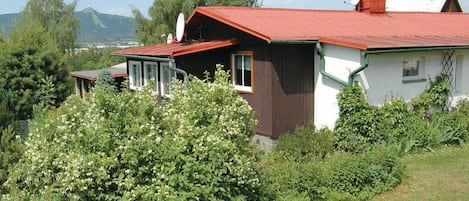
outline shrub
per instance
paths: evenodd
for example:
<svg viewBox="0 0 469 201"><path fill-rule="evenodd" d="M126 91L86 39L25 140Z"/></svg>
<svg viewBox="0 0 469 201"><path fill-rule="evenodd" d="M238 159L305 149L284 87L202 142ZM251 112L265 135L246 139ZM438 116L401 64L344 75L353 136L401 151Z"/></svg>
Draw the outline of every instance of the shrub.
<svg viewBox="0 0 469 201"><path fill-rule="evenodd" d="M14 124L10 124L6 129L0 130L0 196L3 194L7 194L8 190L3 184L7 179L12 167L20 160L24 151L24 146L23 141L20 136L15 130L16 130L13 125Z"/></svg>
<svg viewBox="0 0 469 201"><path fill-rule="evenodd" d="M327 161L325 165L328 166L331 176L332 174L329 195L333 198L349 198L351 197L358 200L369 200L372 196L390 189L401 182L403 175L403 166L400 160L399 154L400 150L392 146L386 147L378 147L362 154L354 154L343 152L337 152Z"/></svg>
<svg viewBox="0 0 469 201"><path fill-rule="evenodd" d="M3 198L9 200L187 200L257 200L259 194L259 179L254 168L257 157L255 150L249 144L249 138L253 133L255 122L252 118L252 110L244 100L238 96L228 80L229 74L218 70L213 84L192 77L184 91L182 84L175 84L172 99L166 100L162 106L156 105L156 98L150 91L117 94L99 87L95 89L89 102L84 102L76 97L69 98L60 108L37 116L32 122L30 136L26 142L26 151L22 160L16 166L7 183L12 193Z"/></svg>
<svg viewBox="0 0 469 201"><path fill-rule="evenodd" d="M430 81L430 88L424 91L421 95L416 98L412 99L411 103L415 111L425 111L429 110L433 108L445 109L448 103L448 98L451 92L450 86L448 82L448 77L443 75L436 77L435 81Z"/></svg>
<svg viewBox="0 0 469 201"><path fill-rule="evenodd" d="M317 158L322 159L333 152L333 148L334 144L333 135L332 131L327 129L323 129L316 131L314 126L310 125L311 126L300 127L296 128L292 133L287 133L279 137L275 150L287 153L289 155L293 156L296 160L303 161L309 161L314 160Z"/></svg>
<svg viewBox="0 0 469 201"><path fill-rule="evenodd" d="M277 149L270 155L265 158L260 164L259 170L263 183L264 194L271 196L264 197L268 200L283 200L287 199L296 200L367 200L379 193L388 190L400 183L403 176L403 166L400 161L399 155L400 151L397 147L393 146L386 147L380 146L376 146L362 153L356 154L341 151L330 153L323 158L321 155L316 156L314 150L307 146L309 139L312 139L311 130L304 128L300 128L291 134L282 136L279 140ZM328 139L329 131L324 131L313 134L315 138L326 143L318 145L321 147L328 147L330 143L327 143ZM296 151L294 148L295 145L299 145ZM318 147L316 144L310 147ZM299 136L306 136L304 139ZM306 142L301 142L302 138Z"/></svg>
<svg viewBox="0 0 469 201"><path fill-rule="evenodd" d="M364 95L360 87L356 81L353 86L347 86L338 94L339 114L340 118L336 121L335 132L335 138L336 144L339 149L355 152L359 152L367 148L369 144L372 144L380 142L385 138L379 131L379 127L383 116L378 108L369 104L366 100Z"/></svg>

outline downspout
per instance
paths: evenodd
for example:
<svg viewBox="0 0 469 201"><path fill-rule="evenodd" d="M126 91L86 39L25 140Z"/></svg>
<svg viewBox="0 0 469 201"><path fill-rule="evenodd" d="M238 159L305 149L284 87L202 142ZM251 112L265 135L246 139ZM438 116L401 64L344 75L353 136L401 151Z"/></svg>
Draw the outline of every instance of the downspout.
<svg viewBox="0 0 469 201"><path fill-rule="evenodd" d="M356 69L349 74L348 81L348 85L351 86L352 86L354 81L354 77L359 73L365 69L369 66L369 53L365 51L363 54L364 58L364 64L357 69Z"/></svg>
<svg viewBox="0 0 469 201"><path fill-rule="evenodd" d="M320 57L320 64L319 68L321 75L330 79L334 81L335 81L343 86L347 86L348 84L348 83L337 77L327 72L326 73L325 66L325 62L324 53L322 48L319 42L317 42L316 45L317 53Z"/></svg>

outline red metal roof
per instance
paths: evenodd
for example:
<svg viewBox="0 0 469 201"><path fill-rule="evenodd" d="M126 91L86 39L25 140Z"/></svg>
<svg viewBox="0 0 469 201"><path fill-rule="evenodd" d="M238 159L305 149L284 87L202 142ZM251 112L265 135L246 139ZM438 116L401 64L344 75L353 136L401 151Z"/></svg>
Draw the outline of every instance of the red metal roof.
<svg viewBox="0 0 469 201"><path fill-rule="evenodd" d="M372 14L354 11L309 10L299 9L259 8L239 7L198 7L187 21L189 27L193 21L200 21L200 16L206 16L267 41L317 40L328 43L362 49L382 48L436 46L454 46L469 45L469 14L465 13L388 12L384 14Z"/></svg>
<svg viewBox="0 0 469 201"><path fill-rule="evenodd" d="M126 49L120 50L115 51L114 54L123 55L128 55L151 56L163 56L174 57L203 51L230 46L238 44L238 41L234 39L228 40L222 40L199 42L172 43L170 44L159 44L151 46L146 46Z"/></svg>

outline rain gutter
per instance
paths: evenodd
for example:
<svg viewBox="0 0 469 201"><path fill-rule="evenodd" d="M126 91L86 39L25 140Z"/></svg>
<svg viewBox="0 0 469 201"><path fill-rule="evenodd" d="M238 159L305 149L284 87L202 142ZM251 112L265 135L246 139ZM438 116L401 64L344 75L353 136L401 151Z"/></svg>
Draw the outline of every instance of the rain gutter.
<svg viewBox="0 0 469 201"><path fill-rule="evenodd" d="M122 54L113 54L111 55L117 56L121 56L132 59L136 59L143 60L151 61L168 62L174 62L174 59L170 58L155 57L145 56L134 55Z"/></svg>
<svg viewBox="0 0 469 201"><path fill-rule="evenodd" d="M268 42L268 44L315 44L319 42L315 40L270 40L266 42Z"/></svg>
<svg viewBox="0 0 469 201"><path fill-rule="evenodd" d="M327 72L326 73L325 66L325 62L324 53L320 43L319 42L317 43L316 44L317 53L320 57L320 64L319 68L321 75L330 79L337 82L338 83L344 86L346 86L348 83L337 77Z"/></svg>

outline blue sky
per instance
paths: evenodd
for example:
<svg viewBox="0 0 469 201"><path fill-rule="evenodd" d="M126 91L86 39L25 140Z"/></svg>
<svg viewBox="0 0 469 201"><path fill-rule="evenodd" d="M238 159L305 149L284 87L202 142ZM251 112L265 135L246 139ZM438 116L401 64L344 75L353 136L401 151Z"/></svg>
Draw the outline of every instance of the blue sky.
<svg viewBox="0 0 469 201"><path fill-rule="evenodd" d="M78 0L77 10L81 10L89 6L102 13L116 14L118 15L131 16L131 8L134 7L142 11L142 13L147 14L149 8L153 3L154 0ZM344 3L344 0L263 0L264 7L273 7L296 8L323 9L352 9L352 6ZM27 0L0 0L0 14L20 12L26 4ZM464 10L469 11L469 0L460 0ZM68 3L73 1L71 0L65 0Z"/></svg>

